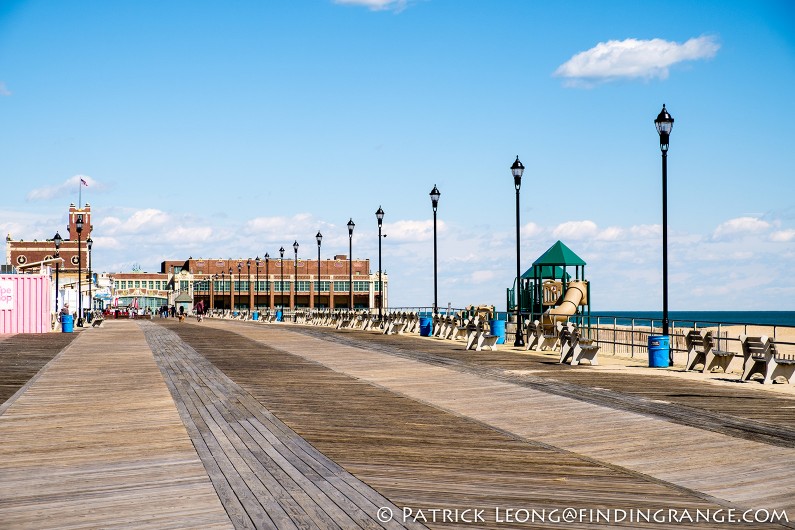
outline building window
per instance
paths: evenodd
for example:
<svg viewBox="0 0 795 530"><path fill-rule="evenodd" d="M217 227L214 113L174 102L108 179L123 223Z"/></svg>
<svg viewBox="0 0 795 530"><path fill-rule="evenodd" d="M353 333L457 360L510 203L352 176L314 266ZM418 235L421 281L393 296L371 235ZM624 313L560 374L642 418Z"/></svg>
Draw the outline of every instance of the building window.
<svg viewBox="0 0 795 530"><path fill-rule="evenodd" d="M328 281L321 281L319 282L315 281L315 292L319 293L322 292L328 292L329 290L330 282Z"/></svg>
<svg viewBox="0 0 795 530"><path fill-rule="evenodd" d="M296 288L297 292L309 292L310 288L310 281L297 281L296 284Z"/></svg>
<svg viewBox="0 0 795 530"><path fill-rule="evenodd" d="M154 281L149 281L148 284L148 288L150 289L154 289Z"/></svg>
<svg viewBox="0 0 795 530"><path fill-rule="evenodd" d="M357 292L369 292L369 282L365 281L354 281L354 291Z"/></svg>
<svg viewBox="0 0 795 530"><path fill-rule="evenodd" d="M180 289L183 290L187 290L189 285L189 282L186 280L181 280L180 283Z"/></svg>
<svg viewBox="0 0 795 530"><path fill-rule="evenodd" d="M272 282L273 290L277 292L289 292L290 290L290 282L288 281L283 282L283 286L281 281L274 281Z"/></svg>
<svg viewBox="0 0 795 530"><path fill-rule="evenodd" d="M350 284L348 281L334 281L334 291L337 292L349 292L349 288Z"/></svg>
<svg viewBox="0 0 795 530"><path fill-rule="evenodd" d="M140 288L140 281L135 281L134 283L134 287L136 288Z"/></svg>

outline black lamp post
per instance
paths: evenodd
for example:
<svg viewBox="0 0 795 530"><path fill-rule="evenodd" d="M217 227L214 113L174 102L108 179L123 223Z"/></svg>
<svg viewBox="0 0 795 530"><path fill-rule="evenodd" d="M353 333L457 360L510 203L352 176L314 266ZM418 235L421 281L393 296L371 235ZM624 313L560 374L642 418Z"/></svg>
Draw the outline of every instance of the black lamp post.
<svg viewBox="0 0 795 530"><path fill-rule="evenodd" d="M89 275L88 279L89 285L89 311L93 311L92 285L93 281L92 272L92 251L93 241L90 235L86 242L87 243L88 257L88 263Z"/></svg>
<svg viewBox="0 0 795 530"><path fill-rule="evenodd" d="M81 235L83 228L83 218L82 214L78 214L77 216L75 225L78 236L78 314L77 327L83 327L82 304L82 283L81 279L82 271Z"/></svg>
<svg viewBox="0 0 795 530"><path fill-rule="evenodd" d="M265 256L266 270L266 295L268 298L268 308L270 311L270 296L269 273L269 253L266 252Z"/></svg>
<svg viewBox="0 0 795 530"><path fill-rule="evenodd" d="M523 347L525 343L523 337L521 310L521 283L520 260L520 192L521 180L524 168L517 155L515 162L512 164L511 169L514 179L516 194L516 291L517 295L516 316L516 335L514 347Z"/></svg>
<svg viewBox="0 0 795 530"><path fill-rule="evenodd" d="M221 299L221 309L223 313L224 306L223 301L224 303L223 296L223 285L225 282L225 273L223 270L220 275L221 277L220 289L219 290L221 294L222 298Z"/></svg>
<svg viewBox="0 0 795 530"><path fill-rule="evenodd" d="M441 193L434 184L434 187L429 194L432 202L433 216L433 229L434 251L434 297L433 314L435 315L438 311L438 294L437 271L437 208Z"/></svg>
<svg viewBox="0 0 795 530"><path fill-rule="evenodd" d="M352 267L352 236L355 225L351 217L347 225L349 233L349 309L353 310L354 307L353 298Z"/></svg>
<svg viewBox="0 0 795 530"><path fill-rule="evenodd" d="M250 274L251 258L247 258L247 287L246 292L250 301ZM253 311L250 303L248 308L249 312Z"/></svg>
<svg viewBox="0 0 795 530"><path fill-rule="evenodd" d="M238 261L237 265L238 271L238 278L236 286L236 296L238 299L238 308L239 306L242 312L242 263Z"/></svg>
<svg viewBox="0 0 795 530"><path fill-rule="evenodd" d="M229 268L230 284L229 290L230 292L230 314L233 314L234 310L234 306L232 294L234 285L233 268L231 267Z"/></svg>
<svg viewBox="0 0 795 530"><path fill-rule="evenodd" d="M318 264L317 283L316 295L318 302L314 305L319 305L321 286L321 244L323 236L319 230L316 235L316 239L318 247Z"/></svg>
<svg viewBox="0 0 795 530"><path fill-rule="evenodd" d="M55 250L56 266L56 273L55 296L55 308L57 314L59 310L59 273L60 257L59 250L63 241L63 239L57 231L53 239L54 243L56 251Z"/></svg>
<svg viewBox="0 0 795 530"><path fill-rule="evenodd" d="M282 321L283 319L283 315L284 305L283 301L284 291L283 278L284 280L283 257L285 251L282 245L279 250L280 254L280 304L282 312Z"/></svg>
<svg viewBox="0 0 795 530"><path fill-rule="evenodd" d="M259 255L255 258L256 270L256 275L255 298L255 306L256 310L259 310L259 270L261 262Z"/></svg>
<svg viewBox="0 0 795 530"><path fill-rule="evenodd" d="M674 120L664 106L654 122L659 135L662 160L662 218L663 288L663 335L669 335L668 303L667 252L667 153L669 145L669 137L673 126ZM669 365L673 366L673 353L669 348Z"/></svg>
<svg viewBox="0 0 795 530"><path fill-rule="evenodd" d="M293 302L292 306L293 314L293 321L296 322L297 320L296 308L297 306L298 271L297 262L297 257L299 245L295 239L293 246L294 250L294 269L293 292Z"/></svg>
<svg viewBox="0 0 795 530"><path fill-rule="evenodd" d="M379 264L378 275L379 297L379 322L383 325L382 321L383 315L383 302L382 279L382 249L381 245L382 235L382 223L385 213L379 205L379 208L376 212L378 227L378 236Z"/></svg>

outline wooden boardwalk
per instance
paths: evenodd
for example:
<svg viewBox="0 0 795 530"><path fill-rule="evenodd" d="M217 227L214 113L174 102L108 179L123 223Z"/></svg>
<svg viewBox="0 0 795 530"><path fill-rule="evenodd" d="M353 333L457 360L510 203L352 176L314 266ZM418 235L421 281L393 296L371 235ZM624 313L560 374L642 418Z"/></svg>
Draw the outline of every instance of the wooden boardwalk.
<svg viewBox="0 0 795 530"><path fill-rule="evenodd" d="M259 341L262 347L292 354L389 391L495 428L524 440L579 455L588 460L648 477L725 506L795 510L795 477L788 464L795 459L795 449L760 442L680 424L648 414L617 411L616 406L606 407L452 369L375 351L364 346L354 347L310 337L285 327L222 323L225 328ZM764 411L764 394L755 401L760 413ZM677 393L676 380L660 377ZM795 402L782 400L791 407Z"/></svg>
<svg viewBox="0 0 795 530"><path fill-rule="evenodd" d="M231 528L231 524L193 447L143 335L133 323L82 332L0 416L0 527L12 529L137 527L142 528Z"/></svg>
<svg viewBox="0 0 795 530"><path fill-rule="evenodd" d="M472 353L441 341L286 326L206 320L203 324L166 320L150 322L123 320L82 332L59 353L51 346L53 360L0 409L0 528L409 528L423 525L400 518L401 510L425 510L421 522L432 528L557 528L561 523L499 522L495 509L664 510L786 509L795 519L795 479L789 469L795 449L789 423L775 432L783 414L763 415L767 397L785 407L795 401L756 393L741 406L730 399L731 390L711 389L704 396L693 383L656 375L638 384L625 374L550 365L544 356L528 357L512 351ZM483 519L476 524L432 518L432 510L482 510ZM586 520L563 525L571 528L666 527L657 523L627 522L609 525ZM729 413L717 411L720 399L730 400ZM716 527L683 521L676 527Z"/></svg>
<svg viewBox="0 0 795 530"><path fill-rule="evenodd" d="M236 528L295 529L300 528L347 529L372 529L383 528L376 516L379 509L387 508L394 513L399 509L377 492L348 473L298 436L240 387L209 362L180 340L176 334L154 324L143 323L147 338L163 371L189 433ZM383 527L389 529L407 527L388 520ZM417 528L422 525L407 525Z"/></svg>

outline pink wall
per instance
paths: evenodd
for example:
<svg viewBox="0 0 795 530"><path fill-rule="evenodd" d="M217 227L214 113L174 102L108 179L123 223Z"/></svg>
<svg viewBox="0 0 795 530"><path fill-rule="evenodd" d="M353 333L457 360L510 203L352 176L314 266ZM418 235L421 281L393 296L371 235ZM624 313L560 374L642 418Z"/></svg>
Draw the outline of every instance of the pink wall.
<svg viewBox="0 0 795 530"><path fill-rule="evenodd" d="M17 333L45 333L51 331L51 285L49 276L43 275L0 275L0 334Z"/></svg>

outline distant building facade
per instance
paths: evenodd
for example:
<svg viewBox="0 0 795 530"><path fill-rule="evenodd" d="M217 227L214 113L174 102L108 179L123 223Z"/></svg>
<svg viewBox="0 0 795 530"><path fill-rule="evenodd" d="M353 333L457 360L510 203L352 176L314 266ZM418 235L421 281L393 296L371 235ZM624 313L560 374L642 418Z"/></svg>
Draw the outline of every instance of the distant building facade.
<svg viewBox="0 0 795 530"><path fill-rule="evenodd" d="M350 261L351 269L346 255L336 255L334 259L320 260L320 277L318 277L318 260L261 259L258 265L255 259L206 259L170 260L162 262L160 273L134 272L110 273L114 303L121 306L134 305L155 308L165 305L173 305L178 301L189 310L201 300L206 307L216 309L255 310L283 308L350 308L350 276L352 271L353 283L353 308L378 308L383 290L383 308L388 306L388 274L382 273L383 289L379 289L378 273L370 273L370 259ZM182 302L189 299L189 305Z"/></svg>

